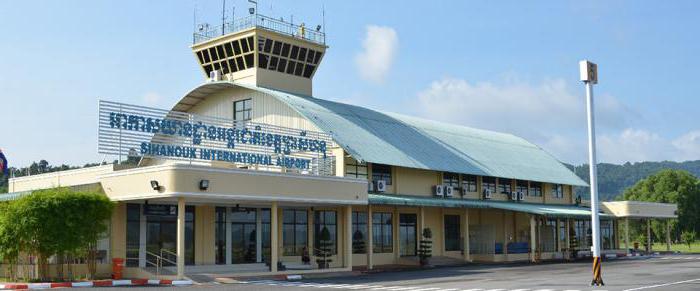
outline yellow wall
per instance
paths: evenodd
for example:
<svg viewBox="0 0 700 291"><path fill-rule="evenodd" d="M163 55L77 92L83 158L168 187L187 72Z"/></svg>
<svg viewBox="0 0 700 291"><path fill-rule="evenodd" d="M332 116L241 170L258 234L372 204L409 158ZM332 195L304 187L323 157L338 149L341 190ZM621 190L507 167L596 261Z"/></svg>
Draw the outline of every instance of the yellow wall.
<svg viewBox="0 0 700 291"><path fill-rule="evenodd" d="M126 203L118 203L115 207L112 214L111 223L111 233L110 237L111 243L110 249L112 258L126 258Z"/></svg>
<svg viewBox="0 0 700 291"><path fill-rule="evenodd" d="M215 206L210 205L195 206L195 264L200 265L215 264Z"/></svg>

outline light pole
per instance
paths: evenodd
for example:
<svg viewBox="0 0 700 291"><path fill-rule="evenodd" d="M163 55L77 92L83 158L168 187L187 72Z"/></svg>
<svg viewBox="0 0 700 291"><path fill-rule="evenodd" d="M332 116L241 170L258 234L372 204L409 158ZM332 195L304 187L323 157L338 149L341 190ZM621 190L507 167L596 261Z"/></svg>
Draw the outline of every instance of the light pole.
<svg viewBox="0 0 700 291"><path fill-rule="evenodd" d="M593 88L593 84L597 84L598 81L597 68L596 64L586 60L579 61L580 69L580 78L586 86L587 104L588 138L589 156L589 164L591 207L592 246L593 258L593 279L591 283L592 286L600 286L604 285L602 278L601 256L600 243L599 210L598 192L597 185L597 173L596 150L595 136L594 115Z"/></svg>

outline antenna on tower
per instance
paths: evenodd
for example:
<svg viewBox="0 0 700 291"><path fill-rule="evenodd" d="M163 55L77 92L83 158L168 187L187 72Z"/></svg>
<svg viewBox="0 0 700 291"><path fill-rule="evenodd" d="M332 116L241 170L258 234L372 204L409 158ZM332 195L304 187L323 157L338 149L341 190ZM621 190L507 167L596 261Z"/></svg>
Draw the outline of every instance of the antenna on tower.
<svg viewBox="0 0 700 291"><path fill-rule="evenodd" d="M325 6L326 5L322 4L322 22L323 30L324 36L326 31L325 18Z"/></svg>
<svg viewBox="0 0 700 291"><path fill-rule="evenodd" d="M223 0L222 3L222 35L226 34L225 33L225 29L226 11L226 0Z"/></svg>

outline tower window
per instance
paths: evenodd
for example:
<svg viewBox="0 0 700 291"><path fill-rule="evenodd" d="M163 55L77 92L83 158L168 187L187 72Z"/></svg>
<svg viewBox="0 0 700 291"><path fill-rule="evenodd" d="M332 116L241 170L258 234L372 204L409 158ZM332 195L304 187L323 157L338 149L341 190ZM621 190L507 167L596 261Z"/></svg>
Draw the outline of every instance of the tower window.
<svg viewBox="0 0 700 291"><path fill-rule="evenodd" d="M315 54L315 51L310 49L308 51L307 60L305 60L309 63L313 63L314 58Z"/></svg>
<svg viewBox="0 0 700 291"><path fill-rule="evenodd" d="M293 59L297 59L297 56L299 51L299 47L294 45L293 45L291 49L291 53L289 57L289 58Z"/></svg>
<svg viewBox="0 0 700 291"><path fill-rule="evenodd" d="M203 55L202 51L198 51L197 54L198 58L200 62L200 64L203 64L204 62Z"/></svg>
<svg viewBox="0 0 700 291"><path fill-rule="evenodd" d="M297 65L295 69L294 75L299 76L301 76L304 68L304 64L302 63L297 63Z"/></svg>
<svg viewBox="0 0 700 291"><path fill-rule="evenodd" d="M280 55L282 44L281 42L275 40L273 48L272 53L276 55Z"/></svg>
<svg viewBox="0 0 700 291"><path fill-rule="evenodd" d="M236 64L234 60L235 59L229 59L228 62L231 72L235 72L238 71Z"/></svg>
<svg viewBox="0 0 700 291"><path fill-rule="evenodd" d="M222 71L223 74L228 74L229 72L229 67L227 62L226 61L222 61L221 63Z"/></svg>
<svg viewBox="0 0 700 291"><path fill-rule="evenodd" d="M268 60L269 60L269 56L264 54L259 54L258 66L262 68L267 68Z"/></svg>
<svg viewBox="0 0 700 291"><path fill-rule="evenodd" d="M246 53L250 51L250 49L248 45L248 43L245 39L241 39L240 44L241 42L242 52L245 53Z"/></svg>
<svg viewBox="0 0 700 291"><path fill-rule="evenodd" d="M276 70L279 59L278 57L272 56L270 59L269 70Z"/></svg>
<svg viewBox="0 0 700 291"><path fill-rule="evenodd" d="M307 53L307 49L305 48L300 48L299 54L297 59L303 62L305 60Z"/></svg>
<svg viewBox="0 0 700 291"><path fill-rule="evenodd" d="M220 65L217 61L216 63L213 63L214 70L218 70L220 69Z"/></svg>
<svg viewBox="0 0 700 291"><path fill-rule="evenodd" d="M211 61L210 56L207 49L201 51L204 58L204 63L209 63Z"/></svg>
<svg viewBox="0 0 700 291"><path fill-rule="evenodd" d="M244 56L246 64L246 68L250 68L254 67L254 54L252 53L245 55Z"/></svg>
<svg viewBox="0 0 700 291"><path fill-rule="evenodd" d="M310 78L313 73L315 66L311 65L306 65L306 67L304 71L304 77L309 78Z"/></svg>
<svg viewBox="0 0 700 291"><path fill-rule="evenodd" d="M239 70L241 70L245 69L245 64L243 58L244 57L237 57L236 60L237 65Z"/></svg>
<svg viewBox="0 0 700 291"><path fill-rule="evenodd" d="M227 43L223 45L225 49L227 57L229 57L233 56L233 50L230 43Z"/></svg>
<svg viewBox="0 0 700 291"><path fill-rule="evenodd" d="M295 62L291 60L288 63L286 71L287 74L293 74L295 68L296 62Z"/></svg>
<svg viewBox="0 0 700 291"><path fill-rule="evenodd" d="M265 42L264 46L263 51L267 53L270 53L273 41L269 39L266 39Z"/></svg>
<svg viewBox="0 0 700 291"><path fill-rule="evenodd" d="M216 61L220 58L217 55L217 54L214 48L212 47L210 48L209 49L209 53L211 56L212 61Z"/></svg>
<svg viewBox="0 0 700 291"><path fill-rule="evenodd" d="M246 121L251 119L252 104L252 100L250 99L244 99L246 100L235 101L234 104L234 120L237 121Z"/></svg>
<svg viewBox="0 0 700 291"><path fill-rule="evenodd" d="M203 67L205 71L207 76L209 76L209 75L212 70L212 66L210 65L206 65Z"/></svg>
<svg viewBox="0 0 700 291"><path fill-rule="evenodd" d="M277 71L280 72L284 72L286 66L287 60L283 58L280 58L277 68Z"/></svg>
<svg viewBox="0 0 700 291"><path fill-rule="evenodd" d="M314 63L316 65L318 64L323 53L321 52L316 52L314 60L313 64Z"/></svg>
<svg viewBox="0 0 700 291"><path fill-rule="evenodd" d="M254 40L253 36L251 36L247 38L248 45L251 51L252 49L253 51L254 45Z"/></svg>
<svg viewBox="0 0 700 291"><path fill-rule="evenodd" d="M286 43L284 43L282 47L281 56L286 57L288 56L290 48L290 44Z"/></svg>
<svg viewBox="0 0 700 291"><path fill-rule="evenodd" d="M235 55L237 55L241 54L241 50L240 45L238 41L239 40L235 40L231 42Z"/></svg>
<svg viewBox="0 0 700 291"><path fill-rule="evenodd" d="M220 59L226 58L223 47L223 45L220 45L216 47L217 52Z"/></svg>

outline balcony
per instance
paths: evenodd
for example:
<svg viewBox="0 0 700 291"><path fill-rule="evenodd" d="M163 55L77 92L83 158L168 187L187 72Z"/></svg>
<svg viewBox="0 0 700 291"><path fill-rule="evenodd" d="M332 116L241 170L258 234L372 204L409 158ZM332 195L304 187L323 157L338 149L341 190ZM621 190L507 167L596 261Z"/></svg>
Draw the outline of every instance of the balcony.
<svg viewBox="0 0 700 291"><path fill-rule="evenodd" d="M256 14L233 20L233 21L212 28L206 27L193 33L193 44L197 44L231 33L254 27L262 28L271 31L313 42L321 45L325 45L325 33L308 27L287 22L258 14Z"/></svg>

